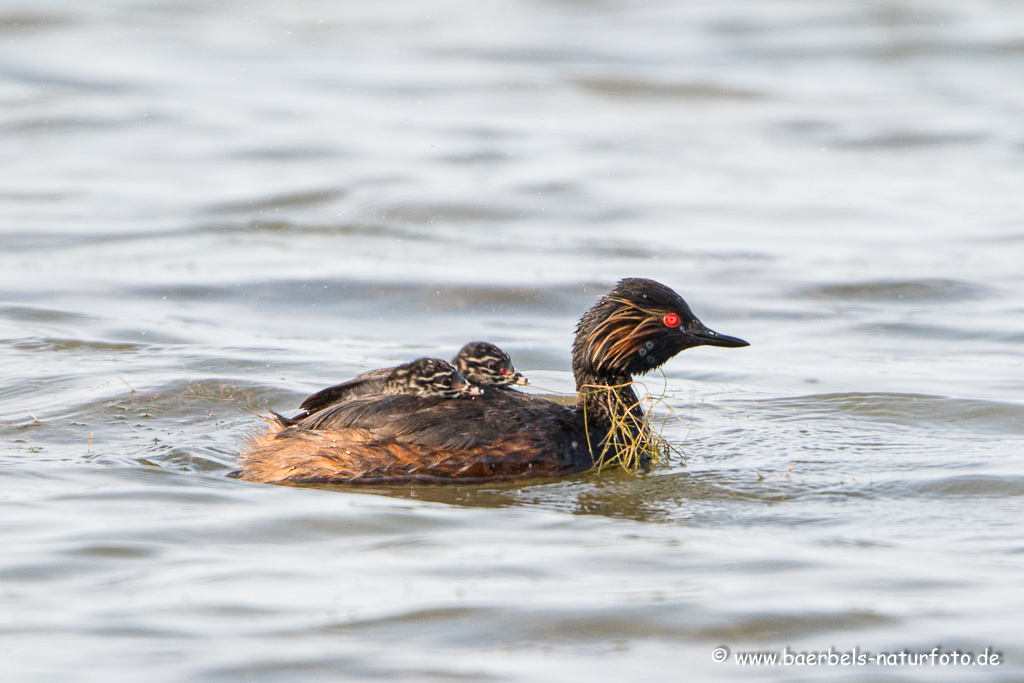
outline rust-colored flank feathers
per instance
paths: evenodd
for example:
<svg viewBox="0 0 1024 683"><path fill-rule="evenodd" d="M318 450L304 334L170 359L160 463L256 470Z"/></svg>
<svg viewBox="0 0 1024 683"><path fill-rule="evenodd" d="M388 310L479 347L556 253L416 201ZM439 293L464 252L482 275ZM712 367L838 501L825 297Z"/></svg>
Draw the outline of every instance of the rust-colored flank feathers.
<svg viewBox="0 0 1024 683"><path fill-rule="evenodd" d="M510 383L526 384L501 349L477 341L463 348L464 358L495 377L479 394L444 392L434 395L395 389L393 380L387 393L365 393L394 370L373 371L349 382L318 392L302 403L306 411L291 419L273 413L269 429L255 437L239 458L239 469L230 476L251 481L286 484L382 484L406 482L478 482L560 476L616 462L638 462L628 450L647 431L646 417L632 388L632 376L656 368L685 348L701 345L740 347L748 343L707 330L675 291L649 279L624 279L580 318L573 347L573 369L579 394L574 408L509 388ZM361 394L348 388L358 383Z"/></svg>
<svg viewBox="0 0 1024 683"><path fill-rule="evenodd" d="M496 443L453 450L377 438L371 430L359 429L297 431L283 439L275 439L277 432L270 431L257 438L242 457L240 464L243 480L272 483L309 483L386 484L418 481L440 483L454 481L469 483L538 477L560 476L587 469L573 464L537 460L530 440L521 436Z"/></svg>

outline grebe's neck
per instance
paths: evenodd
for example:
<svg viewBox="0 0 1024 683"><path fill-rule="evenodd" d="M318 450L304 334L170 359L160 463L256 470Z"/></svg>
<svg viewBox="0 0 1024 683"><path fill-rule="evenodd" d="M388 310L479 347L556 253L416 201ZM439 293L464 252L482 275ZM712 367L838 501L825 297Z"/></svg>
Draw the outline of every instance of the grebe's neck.
<svg viewBox="0 0 1024 683"><path fill-rule="evenodd" d="M632 377L627 374L618 375L578 372L576 376L577 396L576 411L584 420L588 433L592 435L591 449L596 458L614 457L620 448L634 442L638 436L646 431L646 416L632 385Z"/></svg>
<svg viewBox="0 0 1024 683"><path fill-rule="evenodd" d="M640 310L629 306L615 297L612 293L604 297L582 317L578 325L573 346L573 371L578 394L576 408L578 415L584 420L595 459L616 455L621 446L635 441L637 436L646 430L645 415L632 385L634 368L630 366L634 357L644 357L648 352L646 336L634 334L638 326L644 323Z"/></svg>

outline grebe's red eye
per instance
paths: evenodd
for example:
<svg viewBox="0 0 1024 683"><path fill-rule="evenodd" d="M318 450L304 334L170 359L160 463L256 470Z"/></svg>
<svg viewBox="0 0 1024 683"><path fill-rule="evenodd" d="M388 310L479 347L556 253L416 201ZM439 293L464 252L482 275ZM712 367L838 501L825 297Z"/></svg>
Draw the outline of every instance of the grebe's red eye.
<svg viewBox="0 0 1024 683"><path fill-rule="evenodd" d="M673 313L669 313L664 316L663 321L666 326L674 328L680 325L681 319L677 314Z"/></svg>

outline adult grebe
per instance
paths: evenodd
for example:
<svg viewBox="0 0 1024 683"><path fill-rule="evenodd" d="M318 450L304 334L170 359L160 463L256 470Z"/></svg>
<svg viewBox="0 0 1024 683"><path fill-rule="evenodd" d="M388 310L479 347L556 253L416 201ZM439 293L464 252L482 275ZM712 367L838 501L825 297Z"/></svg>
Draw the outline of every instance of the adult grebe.
<svg viewBox="0 0 1024 683"><path fill-rule="evenodd" d="M574 409L537 396L511 391L485 391L481 397L448 399L398 395L360 398L329 406L289 426L281 424L260 437L240 456L236 478L271 483L325 483L476 482L562 475L587 470L615 456L632 435L645 428L644 413L631 385L632 376L654 370L683 349L699 346L744 347L748 342L711 331L695 317L684 300L671 289L650 279L626 278L585 313L578 325L573 346L573 368L578 396Z"/></svg>

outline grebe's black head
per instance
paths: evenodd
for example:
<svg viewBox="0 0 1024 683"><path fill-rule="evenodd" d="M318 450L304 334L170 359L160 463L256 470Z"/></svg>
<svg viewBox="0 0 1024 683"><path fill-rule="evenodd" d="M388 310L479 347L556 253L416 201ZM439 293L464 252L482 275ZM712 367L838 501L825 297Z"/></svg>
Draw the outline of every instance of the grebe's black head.
<svg viewBox="0 0 1024 683"><path fill-rule="evenodd" d="M401 393L424 397L439 397L452 398L465 395L473 396L481 394L481 390L471 385L456 368L444 360L431 358L422 358L396 367L388 377L388 381L396 383Z"/></svg>
<svg viewBox="0 0 1024 683"><path fill-rule="evenodd" d="M623 280L584 315L578 324L573 349L573 367L576 375L617 377L645 373L659 366L684 349L702 345L729 347L749 346L746 341L717 333L704 326L694 315L684 300L670 288L650 279L631 278Z"/></svg>
<svg viewBox="0 0 1024 683"><path fill-rule="evenodd" d="M522 374L516 371L508 354L496 346L486 342L472 342L465 345L453 359L453 363L467 380L487 386L527 385L528 381Z"/></svg>

